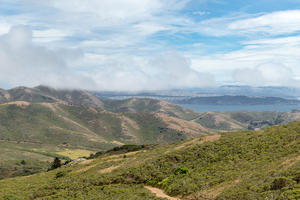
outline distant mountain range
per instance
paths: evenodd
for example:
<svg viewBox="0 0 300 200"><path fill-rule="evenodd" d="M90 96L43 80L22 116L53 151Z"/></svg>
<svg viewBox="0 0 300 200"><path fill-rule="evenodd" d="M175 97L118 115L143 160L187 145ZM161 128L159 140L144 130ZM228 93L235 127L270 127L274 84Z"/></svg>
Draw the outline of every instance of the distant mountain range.
<svg viewBox="0 0 300 200"><path fill-rule="evenodd" d="M226 96L221 96L201 97L193 97L180 100L176 100L172 102L179 104L189 104L208 105L300 105L300 101L295 99L287 99L276 97L259 97L239 96L234 96L224 95Z"/></svg>
<svg viewBox="0 0 300 200"><path fill-rule="evenodd" d="M140 98L149 98L167 101L180 104L191 104L214 105L276 105L274 104L283 105L296 105L300 104L298 100L300 96L300 89L296 88L284 87L259 87L243 86L227 85L229 86L224 86L212 88L179 89L174 90L135 92L91 92L100 98L109 99L117 99Z"/></svg>

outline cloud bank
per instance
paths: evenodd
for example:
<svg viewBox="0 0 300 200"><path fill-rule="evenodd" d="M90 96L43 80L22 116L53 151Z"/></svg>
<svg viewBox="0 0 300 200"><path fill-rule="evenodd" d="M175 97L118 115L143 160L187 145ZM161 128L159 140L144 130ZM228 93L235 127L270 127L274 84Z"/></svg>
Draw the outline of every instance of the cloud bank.
<svg viewBox="0 0 300 200"><path fill-rule="evenodd" d="M62 49L52 50L40 45L36 45L32 40L32 33L28 28L22 26L14 27L6 34L0 37L0 58L1 62L0 67L1 72L0 77L1 83L8 87L18 85L35 86L40 84L53 86L59 88L81 88L95 90L116 90L120 91L155 90L177 88L210 86L215 84L213 75L200 73L192 69L190 61L174 51L167 51L162 55L154 57L149 57L134 59L127 58L122 55L110 58L101 64L101 60L97 55L94 63L95 67L91 69L81 67L77 69L76 64L85 65L84 60L86 56L79 50Z"/></svg>
<svg viewBox="0 0 300 200"><path fill-rule="evenodd" d="M41 84L50 85L56 87L81 87L81 83L84 82L86 86L92 87L93 83L89 78L75 72L67 66L82 56L81 52L77 50L69 50L65 49L51 50L39 45L35 45L32 41L32 33L28 28L21 26L17 27L12 27L8 33L0 37L0 61L1 59L0 68L0 79L2 84L8 87L24 85L27 86L35 86Z"/></svg>
<svg viewBox="0 0 300 200"><path fill-rule="evenodd" d="M2 0L0 6L0 56L1 62L0 87L12 87L20 85L33 86L40 84L44 84L56 87L77 87L96 90L147 90L194 87L203 87L228 84L270 85L293 86L299 87L300 67L300 10L296 9L295 2L292 7L287 6L281 10L270 8L249 11L248 8L255 7L256 3L240 1L235 3L238 9L230 10L230 1L219 0L215 1L177 0L109 0L91 0L87 1L75 0L53 0L49 1L31 0ZM171 47L177 50L165 50Z"/></svg>

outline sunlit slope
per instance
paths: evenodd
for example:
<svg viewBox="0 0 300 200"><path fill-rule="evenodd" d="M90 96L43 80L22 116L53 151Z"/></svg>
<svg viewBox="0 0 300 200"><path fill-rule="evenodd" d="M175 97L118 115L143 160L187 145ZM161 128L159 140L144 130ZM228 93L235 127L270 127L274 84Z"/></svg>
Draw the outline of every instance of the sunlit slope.
<svg viewBox="0 0 300 200"><path fill-rule="evenodd" d="M103 102L98 98L86 91L82 90L58 90L45 86L40 86L32 88L22 87L18 87L8 90L0 90L0 103L15 101L23 101L36 103L45 102L51 103L56 102L61 102L79 106L84 106L103 107Z"/></svg>
<svg viewBox="0 0 300 200"><path fill-rule="evenodd" d="M18 101L0 104L0 140L23 142L29 142L78 147L93 148L98 150L111 148L111 147L128 143L142 144L163 143L168 143L190 138L207 132L199 125L194 127L183 129L179 129L171 125L177 123L185 123L185 120L177 119L179 121L169 120L169 115L162 119L154 113L139 112L141 113L114 113L106 111L101 108L77 106L59 103L31 103Z"/></svg>
<svg viewBox="0 0 300 200"><path fill-rule="evenodd" d="M224 131L233 130L262 129L267 127L286 123L297 120L300 120L300 111L295 110L290 112L267 111L263 112L247 111L218 112L208 112L199 114L196 118L191 120L209 129Z"/></svg>
<svg viewBox="0 0 300 200"><path fill-rule="evenodd" d="M72 166L66 166L50 172L31 176L4 180L0 181L0 198L13 199L159 199L144 186L150 186L161 189L170 197L175 197L179 199L280 199L300 199L300 122L293 122L286 125L272 127L262 131L248 131L225 133L218 135L205 136L176 144L142 149L136 152L109 154Z"/></svg>
<svg viewBox="0 0 300 200"><path fill-rule="evenodd" d="M106 109L113 112L129 112L133 113L142 112L150 112L161 113L166 114L170 116L186 120L191 120L199 116L199 113L193 111L189 109L164 101L154 99L136 98L130 98L132 99L118 100L103 100L105 109Z"/></svg>

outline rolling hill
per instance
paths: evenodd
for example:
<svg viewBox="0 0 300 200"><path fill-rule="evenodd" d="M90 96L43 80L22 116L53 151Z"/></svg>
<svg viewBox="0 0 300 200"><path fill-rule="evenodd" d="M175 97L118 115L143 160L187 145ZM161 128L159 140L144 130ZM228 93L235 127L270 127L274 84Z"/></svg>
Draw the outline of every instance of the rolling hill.
<svg viewBox="0 0 300 200"><path fill-rule="evenodd" d="M157 101L152 102L146 99L140 100L128 100L128 102L105 102L85 91L67 91L61 90L57 91L53 89L41 86L33 89L21 87L6 91L1 89L0 119L0 179L3 178L25 175L47 170L54 157L59 157L63 159L71 159L82 156L86 156L97 151L102 151L125 144L152 144L171 143L191 138L212 132L196 123L171 116L180 116L189 118L194 115L194 112L169 103ZM127 113L121 110L127 105ZM121 105L112 107L112 103ZM26 161L26 165L20 164L24 161ZM151 107L152 103L156 106Z"/></svg>
<svg viewBox="0 0 300 200"><path fill-rule="evenodd" d="M75 105L85 106L102 107L103 105L102 101L98 98L86 91L82 90L58 90L45 86L38 86L33 88L21 87L14 88L9 90L0 90L0 103L15 101L23 101L35 103L40 102L46 102L50 103L59 102Z"/></svg>
<svg viewBox="0 0 300 200"><path fill-rule="evenodd" d="M123 100L102 100L85 91L77 90L57 90L43 86L32 88L19 87L9 90L0 90L0 179L4 178L30 174L47 170L53 158L58 157L65 160L72 159L82 156L87 156L98 151L105 151L114 147L126 144L168 144L190 139L204 135L225 131L255 129L259 129L300 119L300 112L296 111L287 113L275 112L248 112L244 111L234 112L220 112L198 113L168 102L151 99L139 99L135 98ZM26 165L22 164L24 159Z"/></svg>
<svg viewBox="0 0 300 200"><path fill-rule="evenodd" d="M176 144L144 147L138 151L127 152L120 148L97 157L80 163L71 163L53 171L24 177L13 178L0 181L0 198L5 199L126 199L171 199L175 200L226 199L268 199L295 200L300 198L300 122L293 122L286 125L275 126L259 131L250 131L230 132L196 138Z"/></svg>

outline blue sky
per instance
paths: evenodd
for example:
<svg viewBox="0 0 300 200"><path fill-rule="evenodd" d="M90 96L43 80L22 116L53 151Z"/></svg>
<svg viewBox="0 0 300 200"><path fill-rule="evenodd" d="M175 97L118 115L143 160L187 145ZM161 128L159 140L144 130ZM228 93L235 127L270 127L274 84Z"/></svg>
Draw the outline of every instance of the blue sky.
<svg viewBox="0 0 300 200"><path fill-rule="evenodd" d="M21 85L32 86L43 84L61 88L78 88L98 90L151 90L181 88L209 87L227 84L249 85L256 86L299 86L300 74L300 0L261 0L257 1L219 0L69 0L0 0L0 87L9 88Z"/></svg>

